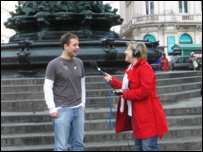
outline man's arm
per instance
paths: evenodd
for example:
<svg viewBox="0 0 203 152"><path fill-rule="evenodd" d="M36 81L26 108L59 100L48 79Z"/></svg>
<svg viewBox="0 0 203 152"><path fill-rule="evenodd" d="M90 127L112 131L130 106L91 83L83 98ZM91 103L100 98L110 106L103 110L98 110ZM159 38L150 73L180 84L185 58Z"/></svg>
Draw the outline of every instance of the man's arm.
<svg viewBox="0 0 203 152"><path fill-rule="evenodd" d="M44 86L43 88L44 90L45 100L48 107L49 111L50 114L55 113L57 112L57 108L56 110L54 99L53 88L54 81L45 78Z"/></svg>
<svg viewBox="0 0 203 152"><path fill-rule="evenodd" d="M85 82L85 78L84 76L81 80L81 97L83 110L85 111L86 97L86 91Z"/></svg>

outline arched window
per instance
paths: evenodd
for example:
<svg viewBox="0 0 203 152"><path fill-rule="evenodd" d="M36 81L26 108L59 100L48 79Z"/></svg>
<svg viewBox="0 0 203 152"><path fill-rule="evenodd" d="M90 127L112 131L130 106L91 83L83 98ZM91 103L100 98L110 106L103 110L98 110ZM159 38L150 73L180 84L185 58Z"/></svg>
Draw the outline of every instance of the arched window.
<svg viewBox="0 0 203 152"><path fill-rule="evenodd" d="M146 35L144 38L144 40L148 40L152 42L155 42L156 40L154 36L150 35Z"/></svg>
<svg viewBox="0 0 203 152"><path fill-rule="evenodd" d="M192 44L193 42L192 41L192 37L191 39L190 35L186 34L185 34L181 35L181 36L179 40L179 43L182 44Z"/></svg>

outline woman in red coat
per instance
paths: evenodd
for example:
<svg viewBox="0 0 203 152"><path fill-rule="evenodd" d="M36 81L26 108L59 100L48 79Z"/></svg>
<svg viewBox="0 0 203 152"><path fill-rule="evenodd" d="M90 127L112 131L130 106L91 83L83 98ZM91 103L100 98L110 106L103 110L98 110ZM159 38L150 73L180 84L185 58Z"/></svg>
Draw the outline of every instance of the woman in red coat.
<svg viewBox="0 0 203 152"><path fill-rule="evenodd" d="M170 69L170 66L168 60L165 56L165 54L162 54L162 58L160 59L159 66L160 71L166 71Z"/></svg>
<svg viewBox="0 0 203 152"><path fill-rule="evenodd" d="M126 57L125 61L131 63L125 71L125 74L122 82L118 81L117 79L106 73L105 79L107 82L111 82L112 87L115 89L121 89L122 96L120 96L117 109L116 124L116 133L133 130L135 141L135 146L137 151L160 151L159 147L157 144L158 136L162 138L165 133L169 132L165 114L156 92L156 78L153 70L146 60L147 58L147 50L146 45L142 43L131 42L127 44L127 49L125 52Z"/></svg>

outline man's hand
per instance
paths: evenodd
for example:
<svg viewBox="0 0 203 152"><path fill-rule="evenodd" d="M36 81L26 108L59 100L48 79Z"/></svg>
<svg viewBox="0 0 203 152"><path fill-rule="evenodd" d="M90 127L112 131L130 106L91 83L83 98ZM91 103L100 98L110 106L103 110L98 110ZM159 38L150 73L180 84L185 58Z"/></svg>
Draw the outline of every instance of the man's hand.
<svg viewBox="0 0 203 152"><path fill-rule="evenodd" d="M57 111L58 112L50 113L50 116L54 118L59 118L59 112Z"/></svg>
<svg viewBox="0 0 203 152"><path fill-rule="evenodd" d="M85 112L85 107L82 106L83 111Z"/></svg>

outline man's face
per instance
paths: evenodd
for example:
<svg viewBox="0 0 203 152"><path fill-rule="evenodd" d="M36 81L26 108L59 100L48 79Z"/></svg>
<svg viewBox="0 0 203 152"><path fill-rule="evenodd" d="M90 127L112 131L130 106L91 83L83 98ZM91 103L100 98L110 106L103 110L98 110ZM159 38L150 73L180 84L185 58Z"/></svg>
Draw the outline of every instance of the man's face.
<svg viewBox="0 0 203 152"><path fill-rule="evenodd" d="M77 53L79 49L79 43L78 39L72 39L71 38L70 43L69 45L65 44L64 47L64 51L66 51L67 55L71 58L75 57L76 55L77 57Z"/></svg>

